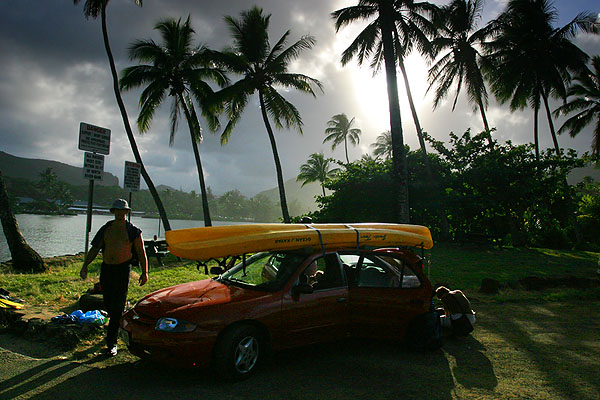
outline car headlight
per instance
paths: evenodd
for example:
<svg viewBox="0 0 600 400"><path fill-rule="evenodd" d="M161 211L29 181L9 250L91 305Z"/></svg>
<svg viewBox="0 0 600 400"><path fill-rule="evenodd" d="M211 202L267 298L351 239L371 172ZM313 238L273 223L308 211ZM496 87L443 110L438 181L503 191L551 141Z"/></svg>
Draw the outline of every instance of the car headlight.
<svg viewBox="0 0 600 400"><path fill-rule="evenodd" d="M159 331L172 332L182 333L183 332L190 332L196 329L196 325L192 323L185 321L172 318L163 317L158 320L155 326L155 330Z"/></svg>

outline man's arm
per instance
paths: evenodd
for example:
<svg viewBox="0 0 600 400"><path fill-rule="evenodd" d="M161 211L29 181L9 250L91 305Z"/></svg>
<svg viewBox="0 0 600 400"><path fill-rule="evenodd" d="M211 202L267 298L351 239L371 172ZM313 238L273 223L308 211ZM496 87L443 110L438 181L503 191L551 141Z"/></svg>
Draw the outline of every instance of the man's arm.
<svg viewBox="0 0 600 400"><path fill-rule="evenodd" d="M139 279L140 286L143 286L147 282L148 278L148 269L147 258L144 245L143 239L141 233L140 236L134 240L134 247L137 254L141 269L142 272Z"/></svg>
<svg viewBox="0 0 600 400"><path fill-rule="evenodd" d="M85 259L82 267L80 271L80 276L83 280L87 278L88 270L88 265L94 260L98 253L100 249L99 247L92 246Z"/></svg>

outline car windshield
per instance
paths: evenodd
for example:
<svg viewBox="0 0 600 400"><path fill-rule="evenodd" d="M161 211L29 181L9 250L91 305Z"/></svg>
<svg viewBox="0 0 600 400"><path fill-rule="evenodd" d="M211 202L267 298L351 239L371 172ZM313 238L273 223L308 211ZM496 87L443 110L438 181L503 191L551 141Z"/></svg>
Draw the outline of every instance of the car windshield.
<svg viewBox="0 0 600 400"><path fill-rule="evenodd" d="M245 263L241 262L237 264L232 268L221 275L219 279L233 285L239 285L260 290L272 291L280 289L284 284L303 262L306 257L304 254L285 252L263 252L257 253L246 259Z"/></svg>

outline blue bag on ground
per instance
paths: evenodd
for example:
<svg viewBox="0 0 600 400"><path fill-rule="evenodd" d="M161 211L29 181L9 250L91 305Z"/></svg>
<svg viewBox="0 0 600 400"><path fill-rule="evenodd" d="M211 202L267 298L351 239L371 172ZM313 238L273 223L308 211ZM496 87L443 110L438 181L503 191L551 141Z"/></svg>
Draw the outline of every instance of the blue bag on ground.
<svg viewBox="0 0 600 400"><path fill-rule="evenodd" d="M77 310L70 314L78 323L83 324L89 323L91 324L104 325L106 322L106 317L99 312L101 311L96 310L84 312L80 310Z"/></svg>

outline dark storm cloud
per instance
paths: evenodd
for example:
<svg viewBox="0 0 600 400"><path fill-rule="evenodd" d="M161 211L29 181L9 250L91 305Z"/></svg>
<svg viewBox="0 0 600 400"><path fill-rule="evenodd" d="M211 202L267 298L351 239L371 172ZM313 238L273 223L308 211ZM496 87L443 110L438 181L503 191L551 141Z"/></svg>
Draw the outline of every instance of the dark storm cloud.
<svg viewBox="0 0 600 400"><path fill-rule="evenodd" d="M112 129L111 154L105 159L105 169L122 179L124 162L133 158L112 89L112 81L102 38L100 19L86 19L83 14L83 0L75 7L72 0L3 0L0 4L0 53L4 55L0 77L0 150L19 156L59 160L74 165L82 165L83 153L77 147L79 123L83 121ZM329 15L332 11L357 2L348 0L331 1L315 0L269 0L252 2L244 0L206 1L185 1L145 0L142 9L129 0L111 0L106 14L111 47L119 71L132 64L126 52L133 41L140 39L161 40L153 28L162 17L185 18L189 15L196 34L196 42L220 50L230 44L230 34L223 20L224 15L236 16L256 3L271 15L269 34L272 44L290 29L289 44L308 33L318 40L313 49L303 52L290 69L318 79L324 84L324 92L315 99L308 95L294 92L281 93L298 108L304 121L303 136L294 130L283 129L275 133L285 179L294 179L300 166L311 153L323 151L328 158L344 159L343 146L331 152L330 143L322 144L327 121L335 114L343 113L356 118L357 126L363 130L360 146L348 148L352 160L371 150L369 146L381 132L389 128L385 89L379 93L368 90L382 82L382 76L370 79L370 71L359 76L354 61L342 69L339 64L340 53L356 34L344 30L336 34ZM220 146L219 133L214 134L205 128L200 150L207 183L217 195L236 188L249 196L276 186L273 156L256 99L252 97L227 146ZM173 146L169 147L169 98L156 114L149 132L139 136L135 123L138 112L139 89L123 94L129 118L144 162L155 184L200 191L187 125L181 118ZM450 131L460 134L470 127L475 132L481 130L480 117L465 100L464 92L453 114L449 105L442 105L433 113L430 101L418 97L420 120L425 130L440 140L446 140ZM498 128L496 136L501 141L510 139L517 143L531 142L531 110L513 114L490 98L490 123ZM414 126L407 106L402 104L402 113L405 141L413 149L418 146ZM589 150L591 134L589 129L573 141L565 135L559 138L561 146ZM583 49L592 54L598 54L600 47L597 36L578 39ZM417 94L424 85L418 71L410 71L411 85ZM489 1L485 9L492 16L503 8L504 1ZM567 21L583 9L578 6L575 10L559 10ZM548 133L540 132L542 144L551 145ZM540 115L540 127L545 130L546 120Z"/></svg>

